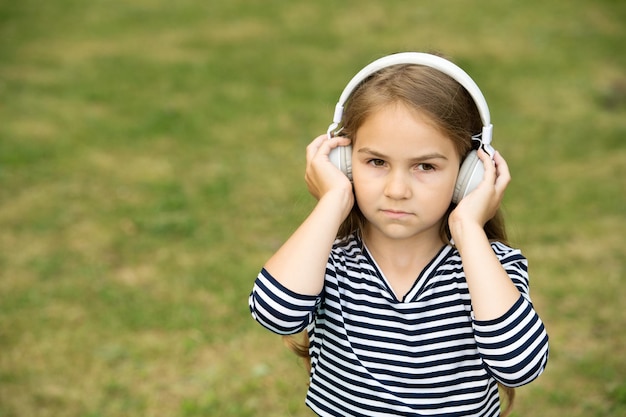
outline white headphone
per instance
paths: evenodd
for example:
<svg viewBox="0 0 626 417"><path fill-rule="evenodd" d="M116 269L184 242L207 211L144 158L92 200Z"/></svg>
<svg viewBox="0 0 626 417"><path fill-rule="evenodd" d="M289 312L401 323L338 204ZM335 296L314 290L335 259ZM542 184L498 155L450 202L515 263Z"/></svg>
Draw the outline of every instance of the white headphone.
<svg viewBox="0 0 626 417"><path fill-rule="evenodd" d="M495 151L491 144L493 127L490 121L490 112L486 101L480 89L467 73L459 67L446 59L431 54L412 52L404 52L386 56L371 63L358 72L350 81L344 89L335 107L333 121L328 128L327 133L329 139L340 133L344 106L355 89L366 79L383 68L400 64L411 64L431 67L451 77L464 87L473 99L479 112L483 124L482 133L471 138L480 142L480 147L493 159ZM477 151L472 150L466 157L462 163L456 183L452 201L457 203L479 185L484 175L484 167L477 155ZM329 155L330 161L352 180L351 146L333 148Z"/></svg>

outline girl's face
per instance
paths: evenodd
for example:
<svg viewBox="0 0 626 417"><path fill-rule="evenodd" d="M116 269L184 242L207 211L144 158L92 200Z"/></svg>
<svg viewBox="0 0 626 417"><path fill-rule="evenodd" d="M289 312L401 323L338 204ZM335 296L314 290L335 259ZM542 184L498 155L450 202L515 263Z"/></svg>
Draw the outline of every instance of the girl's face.
<svg viewBox="0 0 626 417"><path fill-rule="evenodd" d="M427 116L408 109L404 104L398 103L385 106L367 118L357 131L353 143L353 180L356 198L360 209L367 221L363 235L370 239L389 239L398 240L416 238L436 239L440 242L439 227L450 204L460 164L460 158L451 140L435 127Z"/></svg>

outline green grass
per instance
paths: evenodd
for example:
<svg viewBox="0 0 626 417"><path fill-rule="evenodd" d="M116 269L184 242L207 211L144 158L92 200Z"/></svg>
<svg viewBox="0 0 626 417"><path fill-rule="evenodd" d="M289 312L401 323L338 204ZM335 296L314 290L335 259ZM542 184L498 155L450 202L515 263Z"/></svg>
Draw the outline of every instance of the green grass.
<svg viewBox="0 0 626 417"><path fill-rule="evenodd" d="M490 103L495 130L494 144L507 158L514 178L504 204L512 239L530 259L533 298L552 338L549 368L536 382L518 390L517 416L614 416L626 414L625 300L626 130L626 5L616 1L458 1L419 3L393 1L299 2L112 0L39 2L26 0L0 4L0 416L311 416L302 403L307 383L302 365L271 335L250 319L246 300L259 267L314 205L302 180L305 144L326 129L341 88L360 67L383 54L401 50L442 50L472 73Z"/></svg>

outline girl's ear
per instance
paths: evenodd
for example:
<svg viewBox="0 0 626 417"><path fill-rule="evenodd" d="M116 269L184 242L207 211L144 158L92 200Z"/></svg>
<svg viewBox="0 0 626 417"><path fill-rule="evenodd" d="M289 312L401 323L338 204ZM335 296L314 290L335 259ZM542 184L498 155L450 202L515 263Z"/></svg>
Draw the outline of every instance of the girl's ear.
<svg viewBox="0 0 626 417"><path fill-rule="evenodd" d="M352 162L351 158L352 154L352 148L351 144L346 146L340 146L335 148L330 151L329 156L330 161L348 177L352 182Z"/></svg>
<svg viewBox="0 0 626 417"><path fill-rule="evenodd" d="M476 188L482 180L484 175L484 167L482 161L478 158L477 151L472 150L465 159L462 164L455 184L455 188L453 193L452 202L458 204L461 200L464 197Z"/></svg>

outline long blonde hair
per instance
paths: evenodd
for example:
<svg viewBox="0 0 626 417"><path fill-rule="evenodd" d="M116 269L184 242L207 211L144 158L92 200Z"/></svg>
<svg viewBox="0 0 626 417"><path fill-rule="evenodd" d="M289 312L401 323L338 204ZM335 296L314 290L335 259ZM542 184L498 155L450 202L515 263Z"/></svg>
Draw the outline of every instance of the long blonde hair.
<svg viewBox="0 0 626 417"><path fill-rule="evenodd" d="M455 80L437 70L424 66L408 64L401 64L382 69L363 82L352 94L345 107L342 134L355 140L357 131L367 118L384 106L399 102L414 110L427 115L438 129L451 139L462 161L473 148L471 136L481 132L482 122L474 101L466 90ZM343 240L354 234L360 234L365 225L365 219L356 203L338 230L337 238ZM311 364L308 333L304 332L302 341L290 336L284 337L285 345L304 360L310 373ZM504 222L499 209L497 214L485 224L484 229L489 240L507 243L507 239ZM448 224L448 217L456 205L451 203L441 224L440 237L443 242L451 245L451 236ZM514 389L499 384L499 388L506 399L506 409L501 413L503 417L508 415L512 409L515 395Z"/></svg>
<svg viewBox="0 0 626 417"><path fill-rule="evenodd" d="M376 73L364 82L353 92L345 107L343 128L341 134L355 140L357 131L367 118L381 108L394 103L400 102L409 108L427 115L437 128L451 139L462 161L474 146L472 136L482 132L482 122L474 101L468 92L457 82L447 75L430 67L407 64L402 64L386 68ZM363 230L365 220L356 203L349 215L340 226L337 237L342 240ZM485 224L484 229L489 239L508 243L502 215L499 210L496 215ZM451 237L447 219L455 206L452 202L441 224L440 237L443 242L450 244Z"/></svg>

